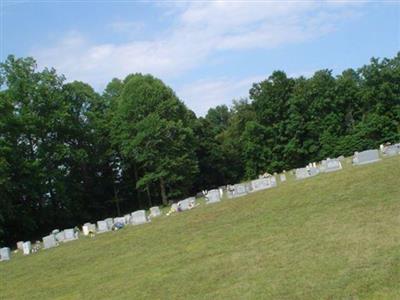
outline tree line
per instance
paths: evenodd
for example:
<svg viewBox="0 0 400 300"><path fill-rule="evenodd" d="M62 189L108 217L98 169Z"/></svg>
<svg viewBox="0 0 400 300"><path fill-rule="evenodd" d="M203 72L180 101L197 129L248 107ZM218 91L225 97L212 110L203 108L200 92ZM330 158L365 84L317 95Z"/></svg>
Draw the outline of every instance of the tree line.
<svg viewBox="0 0 400 300"><path fill-rule="evenodd" d="M311 77L290 78L282 71L276 71L263 81L252 84L248 98L234 101L231 106L221 105L210 109L205 117L198 117L160 80L150 75L132 74L123 79L112 78L102 93L98 93L89 84L77 81L66 83L65 78L53 69L38 70L34 59L9 56L0 68L0 242L10 244L16 241L38 238L55 228L64 228L157 205L167 205L168 201L180 199L200 191L253 178L264 172L277 172L303 166L307 163L341 155L351 155L355 151L378 147L380 143L400 141L400 52L394 58L374 59L357 70L349 69L334 77L331 70L319 70Z"/></svg>

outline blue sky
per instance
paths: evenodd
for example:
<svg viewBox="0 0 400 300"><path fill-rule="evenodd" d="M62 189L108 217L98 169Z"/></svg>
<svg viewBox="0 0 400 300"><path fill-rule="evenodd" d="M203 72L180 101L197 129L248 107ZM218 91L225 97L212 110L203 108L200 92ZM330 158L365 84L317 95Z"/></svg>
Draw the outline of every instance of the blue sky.
<svg viewBox="0 0 400 300"><path fill-rule="evenodd" d="M113 77L124 78L127 74L137 72L153 74L172 87L187 106L199 115L204 115L209 108L222 104L230 104L231 100L247 96L252 83L266 78L275 70L284 70L289 76L311 75L318 69L331 69L336 74L349 67L356 68L368 63L371 57L393 57L400 49L400 1L350 1L346 0L330 1L178 1L17 1L1 0L1 49L0 58L2 62L10 53L19 56L32 56L37 60L39 68L53 67L66 76L68 81L79 80L90 83L99 93Z"/></svg>

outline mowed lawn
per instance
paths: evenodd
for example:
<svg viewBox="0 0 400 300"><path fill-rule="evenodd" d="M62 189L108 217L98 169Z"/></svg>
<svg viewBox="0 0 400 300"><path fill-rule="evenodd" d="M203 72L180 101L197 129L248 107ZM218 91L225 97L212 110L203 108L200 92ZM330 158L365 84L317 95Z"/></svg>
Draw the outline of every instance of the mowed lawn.
<svg viewBox="0 0 400 300"><path fill-rule="evenodd" d="M290 179L276 188L252 194L248 196L211 205L202 205L194 210L156 219L152 223L139 226L131 226L120 231L101 234L92 239L85 238L28 256L15 255L10 262L0 262L0 299L400 299L400 155L369 165L353 167L347 165L343 171L320 175L313 178L297 181Z"/></svg>

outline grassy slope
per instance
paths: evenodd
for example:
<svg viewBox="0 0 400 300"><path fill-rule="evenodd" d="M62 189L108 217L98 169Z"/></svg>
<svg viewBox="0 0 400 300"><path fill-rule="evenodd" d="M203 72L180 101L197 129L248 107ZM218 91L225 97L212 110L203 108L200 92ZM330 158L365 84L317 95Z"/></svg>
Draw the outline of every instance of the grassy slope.
<svg viewBox="0 0 400 300"><path fill-rule="evenodd" d="M191 211L157 219L150 224L127 228L122 231L98 235L93 239L85 238L27 257L18 256L5 263L0 263L0 299L169 299L181 298L214 299L391 299L400 299L400 155L374 164L356 167L347 166L343 171L323 175L300 181L290 180L276 188L252 194L246 197L201 207Z"/></svg>

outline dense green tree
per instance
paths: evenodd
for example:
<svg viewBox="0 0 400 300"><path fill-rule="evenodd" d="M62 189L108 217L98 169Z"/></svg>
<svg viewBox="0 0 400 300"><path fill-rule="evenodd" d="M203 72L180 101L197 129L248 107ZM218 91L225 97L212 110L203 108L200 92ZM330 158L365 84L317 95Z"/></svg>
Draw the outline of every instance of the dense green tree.
<svg viewBox="0 0 400 300"><path fill-rule="evenodd" d="M158 184L163 205L167 205L167 198L183 195L191 189L191 183L197 171L197 160L195 155L193 130L190 123L194 121L192 115L171 89L166 86L159 80L149 75L134 74L129 76L124 85L115 116L113 135L123 157L125 163L133 168L136 174L136 187L141 190L146 190Z"/></svg>

